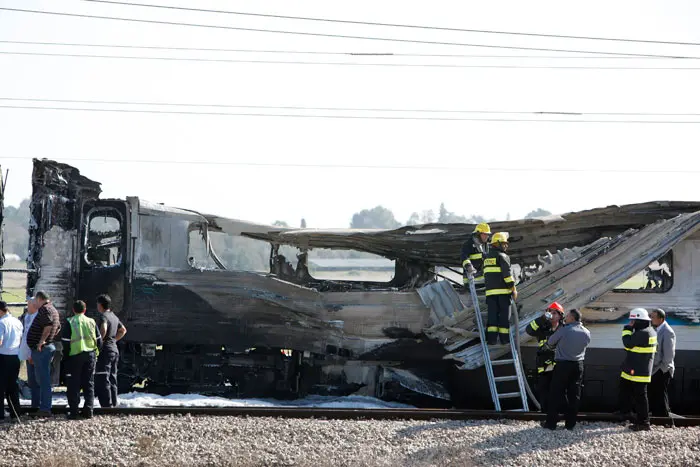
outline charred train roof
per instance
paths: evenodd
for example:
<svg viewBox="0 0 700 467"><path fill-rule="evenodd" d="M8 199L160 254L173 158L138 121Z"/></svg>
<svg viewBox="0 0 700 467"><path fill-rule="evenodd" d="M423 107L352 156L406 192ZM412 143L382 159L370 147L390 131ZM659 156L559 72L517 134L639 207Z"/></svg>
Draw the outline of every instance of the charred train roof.
<svg viewBox="0 0 700 467"><path fill-rule="evenodd" d="M460 247L473 230L475 224L431 224L403 227L395 230L355 229L288 229L255 223L140 201L140 210L157 215L183 215L206 220L211 231L219 231L302 248L352 249L376 254L389 258L411 260L433 264L460 266ZM492 231L506 231L510 233L510 253L515 262L535 263L538 255L547 251L586 245L602 237L614 237L631 228L640 228L661 219L668 219L682 214L700 211L700 202L657 201L646 203L606 207L539 218L490 223ZM34 159L33 182L35 193L48 192L76 201L98 198L101 191L100 184L85 177L75 167L45 159Z"/></svg>
<svg viewBox="0 0 700 467"><path fill-rule="evenodd" d="M538 255L548 250L555 251L560 249L586 245L602 237L614 237L631 228L640 228L661 219L669 219L681 214L700 211L700 202L655 201L647 203L608 207L531 219L490 223L492 231L509 231L511 243L509 253L514 260L527 263L535 263ZM475 224L442 224L434 223L418 226L408 226L393 230L370 230L338 229L330 230L300 229L258 233L246 232L242 235L276 243L292 245L302 248L321 248L352 249L376 254L390 258L399 258L435 264L460 266L460 254L462 242L473 232Z"/></svg>

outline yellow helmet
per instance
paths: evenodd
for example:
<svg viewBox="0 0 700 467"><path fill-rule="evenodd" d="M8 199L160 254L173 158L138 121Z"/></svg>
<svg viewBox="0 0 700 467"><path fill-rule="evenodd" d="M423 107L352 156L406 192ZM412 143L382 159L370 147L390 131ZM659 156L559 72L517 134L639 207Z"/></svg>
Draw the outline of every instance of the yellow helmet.
<svg viewBox="0 0 700 467"><path fill-rule="evenodd" d="M496 232L492 237L490 241L491 244L506 243L510 242L509 241L509 234L506 232Z"/></svg>
<svg viewBox="0 0 700 467"><path fill-rule="evenodd" d="M491 234L490 226L486 223L479 223L475 228L473 232L474 233L480 233Z"/></svg>

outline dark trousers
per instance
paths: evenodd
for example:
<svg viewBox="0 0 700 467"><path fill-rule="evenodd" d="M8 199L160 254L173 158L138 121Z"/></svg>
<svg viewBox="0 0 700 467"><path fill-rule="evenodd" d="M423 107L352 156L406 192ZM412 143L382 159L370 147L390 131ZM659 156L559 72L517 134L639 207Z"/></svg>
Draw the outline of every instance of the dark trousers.
<svg viewBox="0 0 700 467"><path fill-rule="evenodd" d="M541 413L547 413L550 397L551 397L550 392L554 371L546 371L548 372L539 373L537 378L538 388L538 396L541 408Z"/></svg>
<svg viewBox="0 0 700 467"><path fill-rule="evenodd" d="M0 355L0 419L4 418L4 400L7 399L9 412L11 418L16 418L19 412L20 405L19 398L19 388L17 383L20 367L20 361L17 355Z"/></svg>
<svg viewBox="0 0 700 467"><path fill-rule="evenodd" d="M82 352L76 355L68 357L66 364L66 376L68 405L71 413L77 415L80 401L80 392L82 388L84 401L83 413L91 414L94 406L94 376L96 360L95 351L89 352Z"/></svg>
<svg viewBox="0 0 700 467"><path fill-rule="evenodd" d="M565 400L568 399L568 402L565 414L565 424L566 428L571 429L576 425L577 416L581 394L581 388L584 366L583 361L557 361L553 372L552 381L550 389L550 400L548 404L547 417L546 425L550 428L555 427L558 421L559 413L559 408L563 406Z"/></svg>
<svg viewBox="0 0 700 467"><path fill-rule="evenodd" d="M495 295L487 296L486 300L488 312L487 323L487 341L488 345L496 345L499 337L501 344L505 344L509 343L509 316L511 301L511 294L505 295Z"/></svg>
<svg viewBox="0 0 700 467"><path fill-rule="evenodd" d="M672 378L669 370L666 374L659 369L652 377L648 390L648 395L650 410L654 416L663 417L669 417L670 409L668 390L670 382Z"/></svg>
<svg viewBox="0 0 700 467"><path fill-rule="evenodd" d="M119 353L107 349L103 349L98 358L95 373L95 381L96 393L101 407L115 407L117 404L117 369L119 357Z"/></svg>
<svg viewBox="0 0 700 467"><path fill-rule="evenodd" d="M650 425L649 414L649 405L647 395L647 389L648 383L633 382L623 378L620 378L620 397L619 402L621 413L631 413L632 405L634 404L636 415L636 419L635 423L638 425Z"/></svg>

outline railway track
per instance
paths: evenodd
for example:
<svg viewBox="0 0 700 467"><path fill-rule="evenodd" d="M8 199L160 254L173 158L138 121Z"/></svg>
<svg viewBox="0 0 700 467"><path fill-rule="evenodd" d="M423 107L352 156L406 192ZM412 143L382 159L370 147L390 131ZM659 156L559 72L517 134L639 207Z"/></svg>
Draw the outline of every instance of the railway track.
<svg viewBox="0 0 700 467"><path fill-rule="evenodd" d="M334 408L284 407L153 407L127 408L96 408L94 413L101 416L118 415L198 415L221 416L257 417L307 418L397 420L467 420L488 419L534 421L543 421L546 415L536 412L500 412L484 410L428 409L368 409ZM579 413L579 421L612 422L623 422L622 417L608 413ZM672 420L676 426L700 426L700 417L689 417L675 416ZM655 425L669 425L672 419L652 416L651 423ZM67 414L67 406L53 406L53 414ZM24 407L21 412L29 412Z"/></svg>

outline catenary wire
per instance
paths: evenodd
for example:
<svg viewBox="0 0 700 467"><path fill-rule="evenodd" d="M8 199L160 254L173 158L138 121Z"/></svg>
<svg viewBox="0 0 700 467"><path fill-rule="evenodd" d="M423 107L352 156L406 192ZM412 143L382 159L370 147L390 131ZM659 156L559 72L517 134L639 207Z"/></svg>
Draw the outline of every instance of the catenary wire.
<svg viewBox="0 0 700 467"><path fill-rule="evenodd" d="M100 100L86 100L64 99L5 97L0 95L0 101L11 101L65 103L78 104L107 105L171 106L190 107L204 107L227 108L300 110L331 111L376 112L434 113L496 114L503 114L512 115L516 114L545 115L580 116L700 116L700 113L663 113L641 112L584 112L562 111L508 111L471 109L467 110L449 109L412 109L372 108L336 107L285 106L255 105L243 105L200 103L145 102Z"/></svg>
<svg viewBox="0 0 700 467"><path fill-rule="evenodd" d="M634 168L614 169L598 168L594 167L586 168L516 167L486 167L442 166L437 165L425 166L395 165L390 164L380 165L354 164L325 164L313 163L309 164L285 162L281 163L263 162L227 161L189 160L126 159L90 158L62 157L61 160L83 162L100 162L150 164L222 166L274 167L295 168L346 169L415 170L460 170L498 172L534 172L557 173L599 173L622 174L636 173L641 174L655 174L659 173L672 174L691 174L700 173L700 170L668 169L638 169ZM33 157L15 156L8 156L4 159L32 161Z"/></svg>
<svg viewBox="0 0 700 467"><path fill-rule="evenodd" d="M354 119L387 120L464 121L505 122L546 123L590 123L601 124L605 123L646 124L699 124L700 120L609 120L563 119L534 119L512 118L494 118L464 117L452 118L440 117L396 116L337 115L323 114L309 115L305 114L265 113L202 112L164 110L130 109L85 108L69 107L29 106L11 105L0 105L0 108L11 109L36 110L69 111L126 113L161 114L186 115L227 116L296 118L337 119Z"/></svg>
<svg viewBox="0 0 700 467"><path fill-rule="evenodd" d="M212 13L256 17L321 22L388 27L443 31L450 32L460 32L499 35L503 35L563 39L587 40L655 44L693 46L700 46L699 42L689 42L661 40L619 38L609 38L603 37L537 33L502 31L445 27L391 23L345 20L325 18L258 13L222 10L196 8L167 5L158 5L108 0L82 0L86 2L142 7L165 9L182 11Z"/></svg>
<svg viewBox="0 0 700 467"><path fill-rule="evenodd" d="M246 53L297 54L323 55L358 56L379 57L383 56L398 57L462 58L497 59L566 59L581 60L585 59L604 60L622 60L626 59L637 60L700 60L700 57L641 57L619 56L583 56L543 55L497 55L475 54L449 54L415 53L375 52L329 51L285 50L253 49L236 49L214 48L161 46L143 45L115 44L78 43L70 42L24 41L10 40L0 40L0 43L7 44L53 46L82 47L111 48L182 51L221 52Z"/></svg>
<svg viewBox="0 0 700 467"><path fill-rule="evenodd" d="M207 24L177 22L173 21L154 20L108 16L38 10L0 7L0 10L24 13L42 14L58 16L122 21L139 23L219 29L294 35L348 39L383 41L418 44L452 46L481 47L486 48L537 51L610 55L620 55L636 57L677 58L686 57L683 55L645 54L622 52L592 51L550 48L544 48L487 44L464 43L444 41L436 41L382 37L360 36L337 34L269 29Z"/></svg>
<svg viewBox="0 0 700 467"><path fill-rule="evenodd" d="M348 62L305 61L295 60L261 60L227 59L188 57L127 56L117 55L79 54L30 52L0 51L0 55L9 55L79 58L113 59L147 60L162 61L184 61L214 63L278 64L301 65L352 66L387 67L449 68L501 69L547 69L590 70L664 70L669 71L700 70L700 67L632 66L613 66L563 65L559 66L549 65L527 65L445 64L413 63L382 63Z"/></svg>

